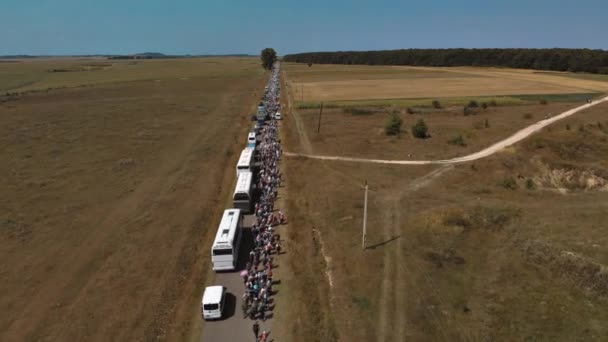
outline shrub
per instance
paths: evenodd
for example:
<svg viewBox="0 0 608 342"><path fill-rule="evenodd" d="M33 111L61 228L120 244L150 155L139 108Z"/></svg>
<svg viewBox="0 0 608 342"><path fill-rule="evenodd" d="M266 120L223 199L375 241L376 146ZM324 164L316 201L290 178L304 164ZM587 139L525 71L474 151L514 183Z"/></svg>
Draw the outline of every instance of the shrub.
<svg viewBox="0 0 608 342"><path fill-rule="evenodd" d="M312 64L310 61L308 64L308 67L311 67L312 65Z"/></svg>
<svg viewBox="0 0 608 342"><path fill-rule="evenodd" d="M412 125L412 133L414 137L423 139L428 137L428 128L426 124L423 119L419 119L413 127Z"/></svg>
<svg viewBox="0 0 608 342"><path fill-rule="evenodd" d="M572 127L568 124L566 124L566 130L570 130L571 128Z"/></svg>
<svg viewBox="0 0 608 342"><path fill-rule="evenodd" d="M464 106L463 112L464 116L475 115L477 114L477 110L476 109L472 107L466 106L465 108Z"/></svg>
<svg viewBox="0 0 608 342"><path fill-rule="evenodd" d="M540 99L539 103L542 105L547 105L548 101L545 99Z"/></svg>
<svg viewBox="0 0 608 342"><path fill-rule="evenodd" d="M532 190L536 189L536 186L533 180L529 178L526 181L526 187L528 190Z"/></svg>
<svg viewBox="0 0 608 342"><path fill-rule="evenodd" d="M385 129L385 133L388 135L397 135L401 132L402 120L399 116L395 114L391 114L387 123L386 124Z"/></svg>
<svg viewBox="0 0 608 342"><path fill-rule="evenodd" d="M497 106L497 102L495 100L491 100L489 103L490 106L495 107Z"/></svg>
<svg viewBox="0 0 608 342"><path fill-rule="evenodd" d="M478 108L479 106L477 102L478 101L472 100L471 100L467 106L467 107L474 108Z"/></svg>
<svg viewBox="0 0 608 342"><path fill-rule="evenodd" d="M406 110L407 113L410 114L414 114L416 113L414 109L410 107L407 107Z"/></svg>
<svg viewBox="0 0 608 342"><path fill-rule="evenodd" d="M486 118L484 124L485 128L489 128L490 126L488 118L487 120Z"/></svg>
<svg viewBox="0 0 608 342"><path fill-rule="evenodd" d="M533 117L532 113L525 113L523 116L524 119L532 119Z"/></svg>
<svg viewBox="0 0 608 342"><path fill-rule="evenodd" d="M499 185L506 189L510 190L514 190L517 189L517 184L515 180L511 177L505 177L499 184Z"/></svg>
<svg viewBox="0 0 608 342"><path fill-rule="evenodd" d="M461 134L458 134L458 135L448 140L448 143L452 145L461 146L463 147L466 146L465 140Z"/></svg>
<svg viewBox="0 0 608 342"><path fill-rule="evenodd" d="M485 111L488 107L488 104L485 102L484 101L481 105L481 106Z"/></svg>
<svg viewBox="0 0 608 342"><path fill-rule="evenodd" d="M360 108L352 107L345 107L343 110L344 113L349 113L352 115L370 115L374 114L374 111L372 110Z"/></svg>
<svg viewBox="0 0 608 342"><path fill-rule="evenodd" d="M432 103L433 108L437 109L441 109L442 108L441 103L437 100L433 100Z"/></svg>

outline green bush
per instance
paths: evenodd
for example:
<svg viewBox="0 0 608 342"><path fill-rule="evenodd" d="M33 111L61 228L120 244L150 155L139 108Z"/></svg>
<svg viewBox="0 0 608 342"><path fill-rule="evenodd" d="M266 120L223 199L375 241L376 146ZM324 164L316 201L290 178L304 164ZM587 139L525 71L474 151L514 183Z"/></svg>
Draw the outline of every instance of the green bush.
<svg viewBox="0 0 608 342"><path fill-rule="evenodd" d="M410 114L414 114L417 112L411 107L407 107L406 110L407 113Z"/></svg>
<svg viewBox="0 0 608 342"><path fill-rule="evenodd" d="M412 133L414 137L423 139L428 137L428 128L426 124L423 119L419 119L413 127L412 125Z"/></svg>
<svg viewBox="0 0 608 342"><path fill-rule="evenodd" d="M432 103L433 108L437 109L441 109L442 108L441 103L437 100L433 100Z"/></svg>
<svg viewBox="0 0 608 342"><path fill-rule="evenodd" d="M500 186L501 186L506 189L510 190L514 190L518 188L517 183L512 177L506 177L500 182Z"/></svg>
<svg viewBox="0 0 608 342"><path fill-rule="evenodd" d="M497 104L496 100L492 100L489 102L489 106L496 107L497 105Z"/></svg>
<svg viewBox="0 0 608 342"><path fill-rule="evenodd" d="M374 114L374 111L372 110L360 108L350 107L345 107L343 110L344 113L349 113L352 115L370 115Z"/></svg>
<svg viewBox="0 0 608 342"><path fill-rule="evenodd" d="M533 180L529 178L526 181L526 187L528 190L532 190L536 189L536 186Z"/></svg>
<svg viewBox="0 0 608 342"><path fill-rule="evenodd" d="M466 143L462 135L460 134L459 134L453 138L448 140L448 143L452 145L461 146L463 147L466 146Z"/></svg>
<svg viewBox="0 0 608 342"><path fill-rule="evenodd" d="M391 114L385 126L385 133L388 135L397 135L401 132L402 120L397 114Z"/></svg>
<svg viewBox="0 0 608 342"><path fill-rule="evenodd" d="M477 102L478 101L472 100L471 100L467 106L467 107L474 108L478 108L479 106Z"/></svg>
<svg viewBox="0 0 608 342"><path fill-rule="evenodd" d="M485 102L484 101L481 105L481 106L484 110L488 108L488 104Z"/></svg>

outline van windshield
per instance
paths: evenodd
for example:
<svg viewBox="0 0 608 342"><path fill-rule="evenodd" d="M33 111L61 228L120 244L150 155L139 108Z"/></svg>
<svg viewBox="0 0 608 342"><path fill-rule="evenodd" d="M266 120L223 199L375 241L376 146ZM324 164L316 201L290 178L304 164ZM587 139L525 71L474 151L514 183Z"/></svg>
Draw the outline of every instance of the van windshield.
<svg viewBox="0 0 608 342"><path fill-rule="evenodd" d="M203 308L205 311L209 311L218 310L219 308L219 304L205 304L204 303Z"/></svg>

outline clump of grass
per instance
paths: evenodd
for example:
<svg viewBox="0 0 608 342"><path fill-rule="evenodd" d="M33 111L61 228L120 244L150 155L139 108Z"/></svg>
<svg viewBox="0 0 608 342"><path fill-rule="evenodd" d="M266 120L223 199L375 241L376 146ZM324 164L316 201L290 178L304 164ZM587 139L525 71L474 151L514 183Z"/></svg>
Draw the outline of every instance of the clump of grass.
<svg viewBox="0 0 608 342"><path fill-rule="evenodd" d="M350 107L346 107L342 109L344 113L348 113L352 115L371 115L375 113L375 111L367 109L362 108Z"/></svg>
<svg viewBox="0 0 608 342"><path fill-rule="evenodd" d="M466 146L466 143L462 135L460 134L459 134L454 137L448 140L448 142L449 144L463 147Z"/></svg>
<svg viewBox="0 0 608 342"><path fill-rule="evenodd" d="M426 124L423 119L419 119L413 127L412 125L412 132L413 136L417 138L424 139L429 137L428 130L428 128Z"/></svg>
<svg viewBox="0 0 608 342"><path fill-rule="evenodd" d="M502 187L509 190L516 190L518 187L517 183L514 178L510 177L506 177L498 184Z"/></svg>
<svg viewBox="0 0 608 342"><path fill-rule="evenodd" d="M472 100L468 103L467 107L472 108L478 108L479 106L478 102L476 100Z"/></svg>
<svg viewBox="0 0 608 342"><path fill-rule="evenodd" d="M441 103L437 100L433 100L432 103L433 108L437 109L441 109L442 108Z"/></svg>
<svg viewBox="0 0 608 342"><path fill-rule="evenodd" d="M526 187L528 190L532 190L536 189L536 185L532 179L528 178L526 181Z"/></svg>

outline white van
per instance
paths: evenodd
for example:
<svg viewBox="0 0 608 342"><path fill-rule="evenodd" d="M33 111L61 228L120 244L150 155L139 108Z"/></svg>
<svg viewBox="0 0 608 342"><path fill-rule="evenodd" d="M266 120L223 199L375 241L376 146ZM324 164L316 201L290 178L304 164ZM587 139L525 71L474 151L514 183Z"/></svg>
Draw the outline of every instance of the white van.
<svg viewBox="0 0 608 342"><path fill-rule="evenodd" d="M246 146L254 148L256 147L257 140L256 139L256 134L255 132L251 132L248 134L248 138L247 141L248 145Z"/></svg>
<svg viewBox="0 0 608 342"><path fill-rule="evenodd" d="M226 291L226 287L220 286L210 286L205 288L201 303L201 308L202 318L206 320L218 319L222 318L222 316L225 304Z"/></svg>
<svg viewBox="0 0 608 342"><path fill-rule="evenodd" d="M276 112L275 115L275 120L280 120L282 119L281 114L280 112Z"/></svg>

